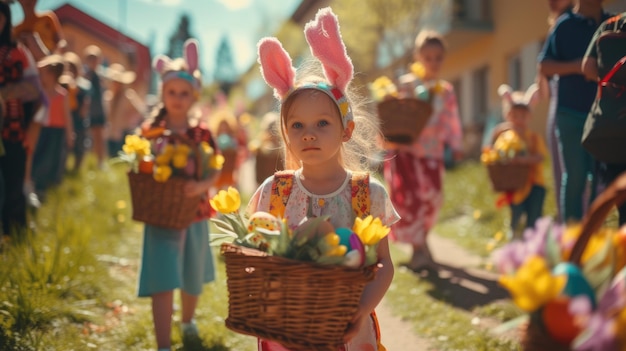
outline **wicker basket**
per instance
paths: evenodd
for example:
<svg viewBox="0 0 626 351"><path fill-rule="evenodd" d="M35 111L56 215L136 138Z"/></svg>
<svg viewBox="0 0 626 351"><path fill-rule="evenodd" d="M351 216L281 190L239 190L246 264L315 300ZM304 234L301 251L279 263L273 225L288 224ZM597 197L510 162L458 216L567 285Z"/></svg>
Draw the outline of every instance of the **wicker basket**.
<svg viewBox="0 0 626 351"><path fill-rule="evenodd" d="M277 342L290 350L320 350L335 351L342 345L345 331L357 310L364 286L374 278L375 271L372 267L360 270L349 269L345 267L332 265L324 266L311 263L292 260L276 256L268 256L263 252L230 244L222 244L221 251L226 263L227 284L229 295L229 313L225 325L233 331Z"/></svg>
<svg viewBox="0 0 626 351"><path fill-rule="evenodd" d="M487 165L488 174L494 191L498 192L513 191L522 188L526 183L528 179L530 171L530 166L519 164L495 163Z"/></svg>
<svg viewBox="0 0 626 351"><path fill-rule="evenodd" d="M381 130L387 141L403 144L409 144L416 140L427 123L433 111L432 105L428 102L414 98L402 98L400 99L391 99L380 102L377 107L378 111L378 115L381 125Z"/></svg>
<svg viewBox="0 0 626 351"><path fill-rule="evenodd" d="M568 261L579 266L586 247L592 235L600 229L608 215L614 206L620 206L626 199L626 172L616 180L601 194L595 199L588 212L582 220L581 232L573 247ZM538 313L532 313L529 321L528 326L522 339L522 346L524 351L571 351L570 345L566 345L552 338L547 332Z"/></svg>
<svg viewBox="0 0 626 351"><path fill-rule="evenodd" d="M148 224L161 227L179 230L188 227L193 221L197 213L198 206L201 200L201 195L190 197L185 196L184 191L184 186L187 181L183 178L173 177L164 182L158 182L153 179L153 175L140 173L129 172L128 175L131 193L133 212L133 219Z"/></svg>

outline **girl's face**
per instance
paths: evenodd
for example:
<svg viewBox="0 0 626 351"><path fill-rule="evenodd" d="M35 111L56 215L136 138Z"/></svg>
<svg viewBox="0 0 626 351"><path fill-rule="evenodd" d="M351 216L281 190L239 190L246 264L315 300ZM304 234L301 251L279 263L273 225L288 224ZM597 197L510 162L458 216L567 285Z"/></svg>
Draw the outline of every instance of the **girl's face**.
<svg viewBox="0 0 626 351"><path fill-rule="evenodd" d="M527 126L531 116L530 110L527 107L515 106L510 109L507 120L508 119L515 129L525 129Z"/></svg>
<svg viewBox="0 0 626 351"><path fill-rule="evenodd" d="M338 109L332 100L322 92L314 90L307 90L292 98L295 99L288 108L283 127L287 137L287 144L291 152L296 159L302 161L303 166L317 166L335 162L339 163L340 150L343 142L348 141L351 134L351 128L343 128Z"/></svg>
<svg viewBox="0 0 626 351"><path fill-rule="evenodd" d="M433 43L424 45L415 55L415 60L420 62L424 65L425 71L425 79L433 79L438 77L445 57L445 51L443 47L438 44Z"/></svg>
<svg viewBox="0 0 626 351"><path fill-rule="evenodd" d="M190 83L183 79L172 79L163 84L162 91L162 100L169 116L183 116L187 117L188 112L196 101L194 89Z"/></svg>

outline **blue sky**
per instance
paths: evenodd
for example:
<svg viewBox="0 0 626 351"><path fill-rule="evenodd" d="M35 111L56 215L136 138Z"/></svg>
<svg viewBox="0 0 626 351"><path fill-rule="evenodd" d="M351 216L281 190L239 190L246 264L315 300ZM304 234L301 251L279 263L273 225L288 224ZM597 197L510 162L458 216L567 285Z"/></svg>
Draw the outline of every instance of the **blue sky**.
<svg viewBox="0 0 626 351"><path fill-rule="evenodd" d="M168 39L178 24L181 13L190 14L192 31L200 42L202 67L212 76L217 46L222 36L227 35L231 43L237 69L240 72L248 68L256 59L256 42L263 36L272 35L285 18L291 15L301 0L38 0L36 10L50 10L69 3L112 27L122 31L132 38L147 44L151 37L154 36L153 54L165 52ZM18 3L11 6L15 24L21 22L23 15Z"/></svg>

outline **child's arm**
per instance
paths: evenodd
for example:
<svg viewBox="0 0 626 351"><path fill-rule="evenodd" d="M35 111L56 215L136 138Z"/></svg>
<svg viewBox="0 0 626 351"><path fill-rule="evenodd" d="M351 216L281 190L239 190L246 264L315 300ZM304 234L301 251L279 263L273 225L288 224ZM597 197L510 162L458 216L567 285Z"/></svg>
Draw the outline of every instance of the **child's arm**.
<svg viewBox="0 0 626 351"><path fill-rule="evenodd" d="M67 145L72 148L74 141L74 135L73 122L70 111L69 95L67 92L64 96L63 102L64 106L63 111L65 123L66 139Z"/></svg>
<svg viewBox="0 0 626 351"><path fill-rule="evenodd" d="M374 280L366 285L361 298L358 311L345 334L344 339L347 342L357 335L358 331L383 298L391 283L394 275L394 269L389 249L388 237L384 237L379 243L377 250L379 261L382 266L377 272Z"/></svg>

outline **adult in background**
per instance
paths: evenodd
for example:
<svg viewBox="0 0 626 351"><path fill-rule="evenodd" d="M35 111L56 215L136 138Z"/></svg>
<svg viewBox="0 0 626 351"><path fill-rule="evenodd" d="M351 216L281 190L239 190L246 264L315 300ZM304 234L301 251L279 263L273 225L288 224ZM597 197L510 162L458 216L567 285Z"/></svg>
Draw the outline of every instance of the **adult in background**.
<svg viewBox="0 0 626 351"><path fill-rule="evenodd" d="M585 76L591 82L595 84L609 73L618 61L626 56L626 11L603 22L597 30L587 49L583 61L582 69ZM598 173L599 181L604 185L608 185L614 181L619 175L626 171L626 164L622 163L612 163L598 162ZM603 91L604 95L599 92L596 96L596 103L600 103L602 95L606 98L611 94L623 94L623 91L614 91L619 88L624 89L624 76L622 67L622 73L616 86L609 86L608 89L613 91ZM617 103L619 104L618 110L613 110L605 104L601 104L603 116L615 115L623 116L626 105ZM610 40L605 43L600 44L600 40L607 40L600 37L604 32L613 33L619 33L625 37ZM618 209L620 226L626 223L626 204L622 204ZM623 152L623 150L613 150L608 146L606 151L611 151L616 153ZM626 101L622 98L621 102Z"/></svg>
<svg viewBox="0 0 626 351"><path fill-rule="evenodd" d="M557 99L556 90L556 86L558 82L558 76L553 76L552 80L548 81L548 77L538 73L536 80L539 88L541 98L550 100L547 122L546 138L548 145L550 154L557 208L557 212L556 216L559 221L561 217L560 209L561 207L560 200L562 162L558 148L558 140L556 135L555 112ZM559 16L572 8L572 0L548 0L549 14L547 21L551 31Z"/></svg>
<svg viewBox="0 0 626 351"><path fill-rule="evenodd" d="M106 122L103 100L104 88L103 76L101 67L102 53L100 48L95 45L89 45L84 49L85 77L90 83L91 87L89 91L89 97L90 101L89 110L89 125L92 141L93 150L96 156L99 168L102 169L106 158L104 134Z"/></svg>
<svg viewBox="0 0 626 351"><path fill-rule="evenodd" d="M596 93L596 84L586 80L582 73L582 59L593 35L600 23L610 17L602 8L602 0L575 0L573 8L560 16L551 31L539 56L539 69L541 74L555 79L558 75L557 94L551 98L557 98L555 115L556 131L559 152L562 162L562 184L559 192L562 221L578 220L582 219L585 199L591 201L595 196L595 180L593 180L589 196L584 196L588 179L593 179L594 162L590 154L582 148L581 141L584 123Z"/></svg>
<svg viewBox="0 0 626 351"><path fill-rule="evenodd" d="M60 82L68 92L69 102L75 137L73 149L71 151L74 156L74 162L72 170L72 174L78 174L80 169L85 152L86 146L85 144L88 125L88 113L90 101L89 96L90 83L82 75L83 70L81 58L75 52L66 52L63 56L65 63L65 74L60 78Z"/></svg>
<svg viewBox="0 0 626 351"><path fill-rule="evenodd" d="M26 197L23 190L27 174L27 163L28 155L34 151L42 122L45 114L36 114L37 109L42 106L42 99L37 68L35 62L27 49L15 41L11 29L11 13L9 5L0 0L0 98L4 101L6 109L2 129L2 143L5 150L4 156L0 157L0 171L4 180L4 198L6 206L2 207L2 233L6 235L18 233L26 229Z"/></svg>
<svg viewBox="0 0 626 351"><path fill-rule="evenodd" d="M128 86L136 79L136 74L131 71L127 71L123 65L116 63L109 65L106 71L106 77L110 80L109 89L105 91L103 97L107 120L106 136L108 153L108 157L116 157L124 144L124 139L126 135L131 134L134 129L139 126L143 119L145 109L144 104L134 89Z"/></svg>

